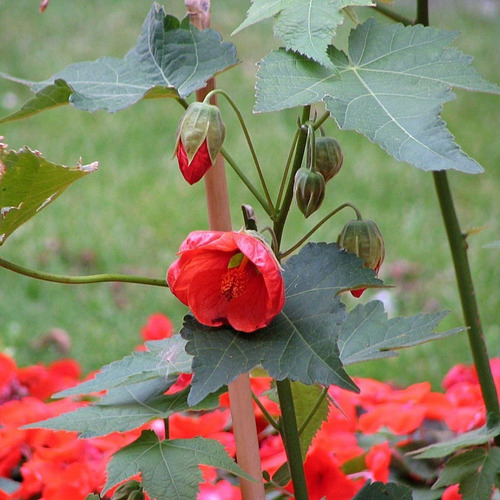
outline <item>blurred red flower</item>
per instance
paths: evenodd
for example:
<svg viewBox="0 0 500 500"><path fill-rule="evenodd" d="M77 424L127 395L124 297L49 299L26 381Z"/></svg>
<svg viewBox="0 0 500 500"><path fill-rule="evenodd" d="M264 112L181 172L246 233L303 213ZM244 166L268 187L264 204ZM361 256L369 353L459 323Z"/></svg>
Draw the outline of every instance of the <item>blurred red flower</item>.
<svg viewBox="0 0 500 500"><path fill-rule="evenodd" d="M174 328L171 320L166 316L160 313L150 315L147 322L142 328L141 331L141 335L144 341L155 340L160 340L164 338L170 338L174 332Z"/></svg>
<svg viewBox="0 0 500 500"><path fill-rule="evenodd" d="M284 284L279 265L270 248L259 238L243 232L196 231L191 233L181 246L178 253L181 257L173 263L168 270L167 279L172 292L179 300L189 307L197 320L204 325L215 327L227 324L240 331L251 332L264 327L280 312L284 304Z"/></svg>

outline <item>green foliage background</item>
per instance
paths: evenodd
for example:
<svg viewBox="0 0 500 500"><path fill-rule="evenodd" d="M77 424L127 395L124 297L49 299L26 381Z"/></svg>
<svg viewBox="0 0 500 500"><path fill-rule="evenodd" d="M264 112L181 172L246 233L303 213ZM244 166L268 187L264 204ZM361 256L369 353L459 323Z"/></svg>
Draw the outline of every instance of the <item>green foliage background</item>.
<svg viewBox="0 0 500 500"><path fill-rule="evenodd" d="M146 101L113 115L100 112L88 115L68 106L1 127L0 133L12 149L27 145L42 152L47 160L74 166L81 155L85 164L98 159L100 170L71 186L60 199L14 234L0 250L0 255L17 263L54 273L71 274L126 272L163 278L179 245L189 231L207 227L203 182L189 188L182 178L172 157L175 129L183 108L170 99ZM285 244L292 244L330 209L348 200L357 205L365 217L375 219L384 234L388 254L380 277L396 287L388 292L394 308L390 315L408 315L445 309L453 311L441 326L445 329L461 325L461 314L449 252L430 174L393 160L377 146L353 132L339 132L332 120L324 128L341 142L345 159L341 173L328 186L324 208L305 221L295 209L285 233ZM73 342L69 354L80 361L86 372L127 354L139 341L139 330L151 313L162 312L170 316L179 329L185 309L165 289L133 285L104 284L69 286L35 281L0 269L0 348L12 350L20 365L52 360L59 355L53 347L39 348L36 343L54 327L68 331ZM122 57L135 42L152 2L144 0L66 2L52 0L46 12L40 15L34 1L0 1L1 35L0 71L31 80L42 80L71 63L106 56ZM449 175L464 230L486 226L482 232L469 236L471 264L491 356L500 355L499 249L482 247L500 238L500 171L500 151L497 138L500 97L457 91L457 100L445 105L443 116L459 145L485 168L485 174L472 176L450 171ZM251 27L231 38L230 34L242 21L250 2L212 0L212 26L237 47L241 65L218 77L218 85L228 91L243 111L271 186L276 190L299 110L253 116L255 63L280 43L271 34L272 22ZM454 46L475 57L474 65L489 81L500 82L500 54L497 48L497 32L500 10L492 16L466 6L469 2L447 1L431 6L431 25L463 32ZM403 351L400 357L348 368L350 376L359 374L406 383L429 379L436 384L453 363L470 361L464 334ZM227 130L226 148L252 178L256 178L243 137L228 106L220 101ZM31 96L24 87L2 80L0 84L0 116L8 115ZM228 170L235 228L242 226L239 203L257 204ZM350 214L340 213L317 234L317 241L334 241ZM183 17L182 0L165 3L167 12ZM411 16L410 2L396 2L393 6ZM363 294L362 302L375 298L376 290ZM338 29L338 37L344 36L352 22ZM256 209L262 227L267 224L262 210ZM410 268L412 276L400 278L401 270ZM349 308L357 302L346 296Z"/></svg>

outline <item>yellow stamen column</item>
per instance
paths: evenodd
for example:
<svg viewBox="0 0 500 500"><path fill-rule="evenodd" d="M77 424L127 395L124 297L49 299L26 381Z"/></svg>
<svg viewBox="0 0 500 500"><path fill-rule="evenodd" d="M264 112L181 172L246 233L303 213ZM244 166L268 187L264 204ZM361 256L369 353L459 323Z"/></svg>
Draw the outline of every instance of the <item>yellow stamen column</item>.
<svg viewBox="0 0 500 500"><path fill-rule="evenodd" d="M256 425L254 416L249 374L242 374L228 386L234 433L235 437L238 463L242 469L258 481L252 482L244 479L240 481L243 500L264 500L264 489L263 485ZM205 183L209 224L211 230L230 231L232 229L227 184L223 157L219 154L213 167L204 175ZM210 27L210 0L185 0L186 7L192 24L201 30ZM207 94L215 87L215 79L210 79L205 88L196 92L197 100L202 101ZM211 99L211 104L217 105L215 96Z"/></svg>

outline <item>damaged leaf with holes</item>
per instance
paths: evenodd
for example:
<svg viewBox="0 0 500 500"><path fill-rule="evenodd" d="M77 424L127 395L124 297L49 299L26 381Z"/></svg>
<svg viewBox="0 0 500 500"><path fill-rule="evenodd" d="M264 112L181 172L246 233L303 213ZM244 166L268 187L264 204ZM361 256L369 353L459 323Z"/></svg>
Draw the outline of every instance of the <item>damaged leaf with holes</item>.
<svg viewBox="0 0 500 500"><path fill-rule="evenodd" d="M37 151L33 151L26 147L16 151L7 149L6 145L0 143L0 246L4 243L9 235L20 226L52 202L72 183L97 169L97 161L83 166L80 161L74 168L49 162Z"/></svg>

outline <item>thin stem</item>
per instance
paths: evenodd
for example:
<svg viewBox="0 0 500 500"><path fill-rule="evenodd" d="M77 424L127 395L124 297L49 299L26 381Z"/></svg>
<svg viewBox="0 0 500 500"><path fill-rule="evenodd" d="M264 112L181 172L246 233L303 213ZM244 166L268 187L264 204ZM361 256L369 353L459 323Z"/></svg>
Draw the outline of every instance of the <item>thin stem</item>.
<svg viewBox="0 0 500 500"><path fill-rule="evenodd" d="M288 182L282 205L279 207L278 216L274 223L274 229L278 243L281 243L284 227L293 198L294 177L297 171L301 166L307 141L307 131L300 127L299 130L299 136L295 150L295 154L290 174L288 178ZM304 106L302 116L301 123L304 124L309 120L311 106Z"/></svg>
<svg viewBox="0 0 500 500"><path fill-rule="evenodd" d="M467 334L487 413L487 424L491 427L500 423L500 412L498 396L492 374L477 303L467 253L467 244L460 228L451 193L446 171L433 172L436 190L451 250L465 323L468 328ZM500 446L500 438L496 437L496 443Z"/></svg>
<svg viewBox="0 0 500 500"><path fill-rule="evenodd" d="M220 89L214 89L204 98L206 103L213 95L218 94L226 98L226 99L236 113L238 119L246 139L253 160L256 167L261 184L272 216L275 216L275 209L266 184L265 179L248 130L243 117L238 107L229 95L224 91Z"/></svg>
<svg viewBox="0 0 500 500"><path fill-rule="evenodd" d="M328 390L325 386L322 391L315 404L298 430L299 436L303 433L307 426L314 416L322 403L325 399L328 393Z"/></svg>
<svg viewBox="0 0 500 500"><path fill-rule="evenodd" d="M413 21L406 17L397 13L390 9L386 7L379 4L374 7L375 11L376 10L387 17L397 22L399 22L405 25L405 26L414 25Z"/></svg>
<svg viewBox="0 0 500 500"><path fill-rule="evenodd" d="M315 120L313 124L314 130L316 130L321 127L326 120L330 117L330 113L327 111L326 110L319 118Z"/></svg>
<svg viewBox="0 0 500 500"><path fill-rule="evenodd" d="M158 279L139 276L118 274L102 274L83 276L74 276L58 275L34 270L11 262L0 258L0 267L4 268L22 275L45 281L67 284L86 284L104 282L122 282L167 287L169 287L165 279Z"/></svg>
<svg viewBox="0 0 500 500"><path fill-rule="evenodd" d="M227 162L242 181L249 190L254 196L262 207L271 218L273 215L272 208L262 196L248 178L238 166L234 159L230 155L223 147L220 152Z"/></svg>
<svg viewBox="0 0 500 500"><path fill-rule="evenodd" d="M253 400L257 405L265 417L266 419L273 428L279 432L281 432L281 428L279 424L270 414L260 401L258 397L252 392L252 398Z"/></svg>
<svg viewBox="0 0 500 500"><path fill-rule="evenodd" d="M302 238L298 242L285 252L279 254L280 259L284 258L292 253L308 240L317 230L333 216L343 209L349 207L353 209L356 214L357 220L361 220L362 218L360 211L353 205L349 203L344 203L332 211L328 214L319 222Z"/></svg>
<svg viewBox="0 0 500 500"><path fill-rule="evenodd" d="M290 380L286 379L281 381L276 380L276 384L282 415L281 419L282 423L282 436L287 456L296 500L307 500L308 496L303 466L301 449L297 423Z"/></svg>
<svg viewBox="0 0 500 500"><path fill-rule="evenodd" d="M285 167L282 179L276 204L276 207L280 207L280 206L285 188L286 182L288 178L289 169L292 161L293 156L297 143L300 132L300 129L298 128L295 133L294 136Z"/></svg>

